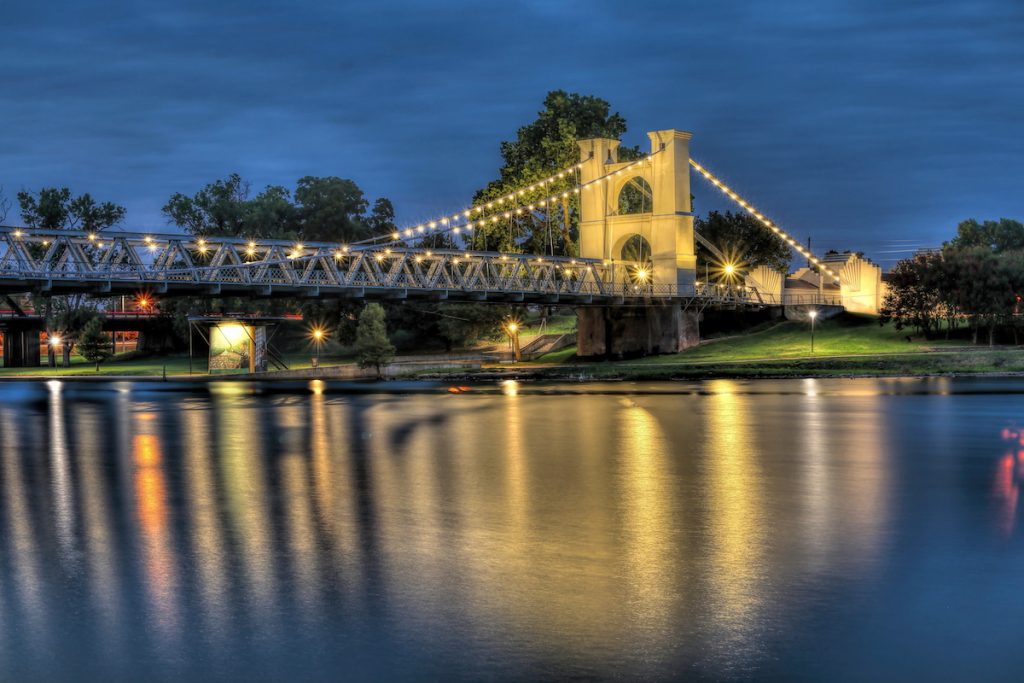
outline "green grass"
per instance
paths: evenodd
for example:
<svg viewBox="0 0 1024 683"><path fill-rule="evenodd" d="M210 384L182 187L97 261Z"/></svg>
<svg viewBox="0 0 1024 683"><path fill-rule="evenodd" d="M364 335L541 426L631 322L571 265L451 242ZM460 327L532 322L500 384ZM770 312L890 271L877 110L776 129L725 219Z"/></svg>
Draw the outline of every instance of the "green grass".
<svg viewBox="0 0 1024 683"><path fill-rule="evenodd" d="M913 338L907 342L908 331L898 331L891 325L880 326L874 316L851 314L843 314L815 325L814 344L814 356L921 352L966 345L963 341L928 340ZM708 342L676 356L660 356L643 359L647 363L699 361L733 361L755 359L797 358L810 356L810 324L801 322L786 321L759 331Z"/></svg>
<svg viewBox="0 0 1024 683"><path fill-rule="evenodd" d="M576 359L574 346L560 350L536 360L535 365L559 365L553 368L535 368L539 376L586 373L596 378L620 377L654 379L722 377L773 377L829 375L920 375L953 373L1024 372L1024 351L975 347L962 340L926 340L913 337L908 343L906 331L897 331L891 326L880 326L874 316L844 314L815 326L815 352L810 354L810 324L790 321L760 326L750 332L707 342L683 353L612 362L590 362Z"/></svg>
<svg viewBox="0 0 1024 683"><path fill-rule="evenodd" d="M890 325L880 326L873 315L843 314L815 325L814 354L810 349L810 327L808 323L789 321L759 326L751 331L727 337L708 340L698 346L679 354L656 356L630 361L631 364L688 364L698 362L735 362L749 360L766 360L812 358L866 354L890 354L913 353L960 348L968 345L964 340L925 340L917 337L907 341L908 330L898 331ZM557 363L572 361L576 349L563 349L538 359L542 363Z"/></svg>

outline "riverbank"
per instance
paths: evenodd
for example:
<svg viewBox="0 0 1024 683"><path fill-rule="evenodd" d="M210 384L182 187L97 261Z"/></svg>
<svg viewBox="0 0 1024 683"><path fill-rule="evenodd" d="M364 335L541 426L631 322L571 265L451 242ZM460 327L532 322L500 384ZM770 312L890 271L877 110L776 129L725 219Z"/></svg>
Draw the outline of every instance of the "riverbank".
<svg viewBox="0 0 1024 683"><path fill-rule="evenodd" d="M879 324L874 317L845 314L818 326L815 332L815 351L810 350L810 328L804 323L790 322L772 323L734 335L711 339L684 353L618 361L597 361L576 359L574 346L549 354L536 361L513 364L484 362L482 354L464 353L406 356L397 358L383 370L387 379L473 382L512 379L548 381L611 380L676 380L829 377L905 377L1024 374L1024 351L1017 347L977 347L962 339L924 340ZM289 354L290 371L207 375L205 359L192 359L182 356L118 359L102 366L99 372L83 361L68 368L22 368L0 369L0 380L104 379L199 381L284 381L314 379L352 381L375 380L376 371L359 369L348 356L324 356L318 369L312 368L307 354Z"/></svg>

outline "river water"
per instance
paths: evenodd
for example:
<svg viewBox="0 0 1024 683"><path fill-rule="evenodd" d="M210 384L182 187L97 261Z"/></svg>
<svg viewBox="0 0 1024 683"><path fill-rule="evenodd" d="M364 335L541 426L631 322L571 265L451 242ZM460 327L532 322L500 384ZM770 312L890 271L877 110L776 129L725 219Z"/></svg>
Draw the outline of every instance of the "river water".
<svg viewBox="0 0 1024 683"><path fill-rule="evenodd" d="M1024 381L1012 379L864 380L677 383L414 385L60 382L0 383L0 679L7 681L699 679L718 680L1020 680L1024 667L1024 548L1018 497L1024 474Z"/></svg>

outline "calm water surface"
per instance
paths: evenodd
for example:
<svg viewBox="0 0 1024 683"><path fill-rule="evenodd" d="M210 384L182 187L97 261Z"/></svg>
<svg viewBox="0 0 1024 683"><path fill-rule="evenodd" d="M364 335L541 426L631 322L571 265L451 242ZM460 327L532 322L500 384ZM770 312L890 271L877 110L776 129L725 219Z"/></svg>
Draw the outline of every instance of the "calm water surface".
<svg viewBox="0 0 1024 683"><path fill-rule="evenodd" d="M334 384L178 386L160 383L0 383L0 679L13 681L537 679L1020 680L1024 673L1024 546L1018 497L1024 474L1024 449L1014 427L1024 424L1024 381L990 380L817 380L643 384L438 386L347 387Z"/></svg>

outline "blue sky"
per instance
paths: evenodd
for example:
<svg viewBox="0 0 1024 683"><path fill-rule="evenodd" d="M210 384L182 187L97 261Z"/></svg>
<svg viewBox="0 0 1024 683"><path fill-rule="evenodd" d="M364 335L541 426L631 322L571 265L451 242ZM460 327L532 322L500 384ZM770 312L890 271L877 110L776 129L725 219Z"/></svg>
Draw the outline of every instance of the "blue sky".
<svg viewBox="0 0 1024 683"><path fill-rule="evenodd" d="M258 189L267 184L292 185L302 175L335 175L354 179L370 197L391 197L403 225L462 207L499 169L498 143L534 117L546 92L558 88L605 97L630 123L625 142L646 144L645 131L673 127L693 131L692 153L796 236L813 235L815 247L862 249L885 263L907 248L940 244L963 218L1024 218L1024 4L1016 0L960 2L601 2L257 2L88 2L7 3L0 24L0 183L10 199L18 189L60 185L125 204L131 228L160 229L166 225L158 209L175 190L190 193L213 179L238 171ZM697 212L726 205L696 178Z"/></svg>

